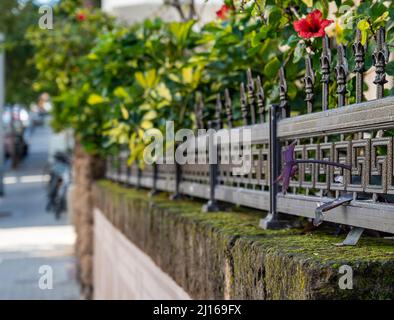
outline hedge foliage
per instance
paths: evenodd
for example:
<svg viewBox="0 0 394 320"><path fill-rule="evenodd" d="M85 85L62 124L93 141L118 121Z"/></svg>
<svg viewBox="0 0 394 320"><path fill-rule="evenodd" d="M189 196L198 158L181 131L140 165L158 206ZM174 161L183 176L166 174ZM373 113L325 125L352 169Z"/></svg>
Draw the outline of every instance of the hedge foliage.
<svg viewBox="0 0 394 320"><path fill-rule="evenodd" d="M388 45L394 45L393 29L394 5L392 1L361 1L361 5L355 5L360 1L290 0L259 0L238 2L226 1L227 15L204 25L194 20L179 22L165 22L159 19L152 19L127 27L96 9L80 9L77 1L63 0L56 10L55 30L48 32L32 27L28 36L36 50L35 61L40 76L36 85L37 90L50 92L55 102L53 126L58 129L72 127L88 151L104 154L115 151L120 145L128 145L132 153L132 160L139 159L145 144L142 138L144 130L151 128L164 129L166 120L174 120L177 128L195 128L194 104L197 92L202 92L206 107L204 112L207 118L212 115L216 94L228 88L231 92L235 108L235 117L239 119L239 82L245 80L246 69L251 68L254 75L260 75L263 82L267 105L279 101L278 72L281 66L285 68L288 84L288 93L294 113L306 113L302 83L305 67L304 57L308 51L312 55L314 68L317 72L316 87L320 86L320 73L319 62L322 45L321 38L303 39L294 31L293 23L317 8L325 17L334 10L330 17L335 22L326 29L334 44L343 43L351 50L356 26L363 27L364 36L370 41L379 26L386 26ZM335 84L333 80L330 90L330 106L336 105ZM374 46L368 46L367 69L372 65L371 56ZM349 69L354 69L354 58L349 54ZM348 92L352 92L353 81L348 82ZM334 49L332 65L337 63ZM353 96L349 94L349 102L353 102ZM316 109L319 100L316 96Z"/></svg>

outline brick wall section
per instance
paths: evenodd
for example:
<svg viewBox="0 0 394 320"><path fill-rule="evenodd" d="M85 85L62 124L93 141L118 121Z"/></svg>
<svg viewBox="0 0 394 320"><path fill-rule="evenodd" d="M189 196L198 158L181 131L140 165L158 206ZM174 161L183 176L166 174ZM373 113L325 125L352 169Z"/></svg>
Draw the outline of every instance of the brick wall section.
<svg viewBox="0 0 394 320"><path fill-rule="evenodd" d="M265 231L258 228L258 222L262 214L248 210L239 210L235 212L201 213L201 202L191 201L169 201L165 194L149 198L146 191L138 191L120 186L103 180L94 186L94 204L125 237L146 254L194 299L394 299L394 244L392 240L363 238L357 247L337 247L333 245L343 240L344 235L339 238L323 231L303 234L298 230ZM354 271L354 290L341 290L338 285L339 267L345 264L352 266Z"/></svg>

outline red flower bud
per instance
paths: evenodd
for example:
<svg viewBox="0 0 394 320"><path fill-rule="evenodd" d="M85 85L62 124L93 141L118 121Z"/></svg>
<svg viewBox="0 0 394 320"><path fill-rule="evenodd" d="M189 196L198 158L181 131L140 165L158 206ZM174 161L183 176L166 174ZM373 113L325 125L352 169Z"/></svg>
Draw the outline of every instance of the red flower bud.
<svg viewBox="0 0 394 320"><path fill-rule="evenodd" d="M333 22L332 20L324 19L322 18L322 14L320 10L315 10L310 13L304 18L294 22L293 27L300 37L305 38L323 37L325 34L325 28Z"/></svg>
<svg viewBox="0 0 394 320"><path fill-rule="evenodd" d="M216 12L217 17L222 20L228 19L227 18L228 14L231 9L229 5L223 4L221 8Z"/></svg>
<svg viewBox="0 0 394 320"><path fill-rule="evenodd" d="M78 21L82 21L86 20L87 16L85 13L81 12L76 14L76 18Z"/></svg>

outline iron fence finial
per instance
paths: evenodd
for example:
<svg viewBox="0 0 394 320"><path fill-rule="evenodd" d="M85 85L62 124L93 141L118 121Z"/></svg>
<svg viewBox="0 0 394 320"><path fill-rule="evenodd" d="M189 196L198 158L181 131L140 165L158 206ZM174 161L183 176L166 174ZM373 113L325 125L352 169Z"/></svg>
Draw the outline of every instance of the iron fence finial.
<svg viewBox="0 0 394 320"><path fill-rule="evenodd" d="M247 99L245 91L245 86L243 82L240 85L240 95L241 111L244 124L244 125L248 125L248 116L247 103Z"/></svg>
<svg viewBox="0 0 394 320"><path fill-rule="evenodd" d="M215 120L217 123L217 128L221 129L222 127L222 121L221 117L222 113L222 107L221 94L219 93L217 94L216 105L215 116Z"/></svg>
<svg viewBox="0 0 394 320"><path fill-rule="evenodd" d="M384 94L384 86L387 82L386 78L385 67L388 62L389 56L389 51L387 45L385 41L385 29L382 27L380 27L376 35L376 47L374 52L372 56L373 60L373 64L375 67L375 78L373 82L377 87L377 99L383 98Z"/></svg>
<svg viewBox="0 0 394 320"><path fill-rule="evenodd" d="M329 101L329 90L330 78L331 56L331 52L329 39L327 35L325 35L323 39L323 47L322 54L320 60L321 67L322 73L321 84L322 82L322 107L323 111L328 109Z"/></svg>
<svg viewBox="0 0 394 320"><path fill-rule="evenodd" d="M227 118L228 127L231 128L232 128L233 117L232 102L230 96L229 90L226 87L225 92L225 107Z"/></svg>
<svg viewBox="0 0 394 320"><path fill-rule="evenodd" d="M337 84L338 106L339 107L343 107L346 103L346 85L347 77L349 72L348 69L348 65L346 57L345 48L343 44L338 45L338 58L337 65L335 68L336 72Z"/></svg>
<svg viewBox="0 0 394 320"><path fill-rule="evenodd" d="M251 69L249 68L247 71L247 82L248 98L250 109L251 123L254 124L256 123L255 112L255 94L254 96L255 87Z"/></svg>
<svg viewBox="0 0 394 320"><path fill-rule="evenodd" d="M286 80L284 67L282 66L279 71L279 83L280 81L279 88L280 104L279 106L281 110L282 117L285 118L290 115L290 113L287 95L288 89L287 82Z"/></svg>
<svg viewBox="0 0 394 320"><path fill-rule="evenodd" d="M256 91L257 101L258 111L261 124L265 122L265 107L264 103L265 97L264 90L262 85L260 76L258 76L256 80L257 92Z"/></svg>
<svg viewBox="0 0 394 320"><path fill-rule="evenodd" d="M356 103L360 103L362 102L363 92L363 74L365 70L365 61L366 43L364 46L362 43L362 33L360 29L357 29L356 38L355 42L352 47L355 58L355 66L354 71L356 74Z"/></svg>
<svg viewBox="0 0 394 320"><path fill-rule="evenodd" d="M312 63L310 55L308 54L305 60L306 69L305 78L304 76L305 90L306 96L305 100L307 104L307 111L308 113L312 113L313 109L313 103L314 95L313 88L315 81L315 75L312 67Z"/></svg>

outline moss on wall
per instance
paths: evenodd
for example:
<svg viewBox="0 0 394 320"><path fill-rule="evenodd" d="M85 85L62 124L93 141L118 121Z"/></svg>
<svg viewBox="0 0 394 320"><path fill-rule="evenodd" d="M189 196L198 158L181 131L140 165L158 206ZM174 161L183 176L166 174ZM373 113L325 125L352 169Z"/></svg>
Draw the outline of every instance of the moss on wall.
<svg viewBox="0 0 394 320"><path fill-rule="evenodd" d="M123 187L108 181L100 181L94 187L95 203L113 224L152 259L195 299L350 299L394 299L394 241L363 237L357 247L338 247L333 245L343 240L324 231L303 234L297 229L273 231L262 230L257 226L262 213L257 211L241 209L229 212L206 213L201 212L201 202L188 200L169 201L167 193L148 198L147 192ZM341 290L338 285L339 267L344 264L352 266L354 271L354 290Z"/></svg>

